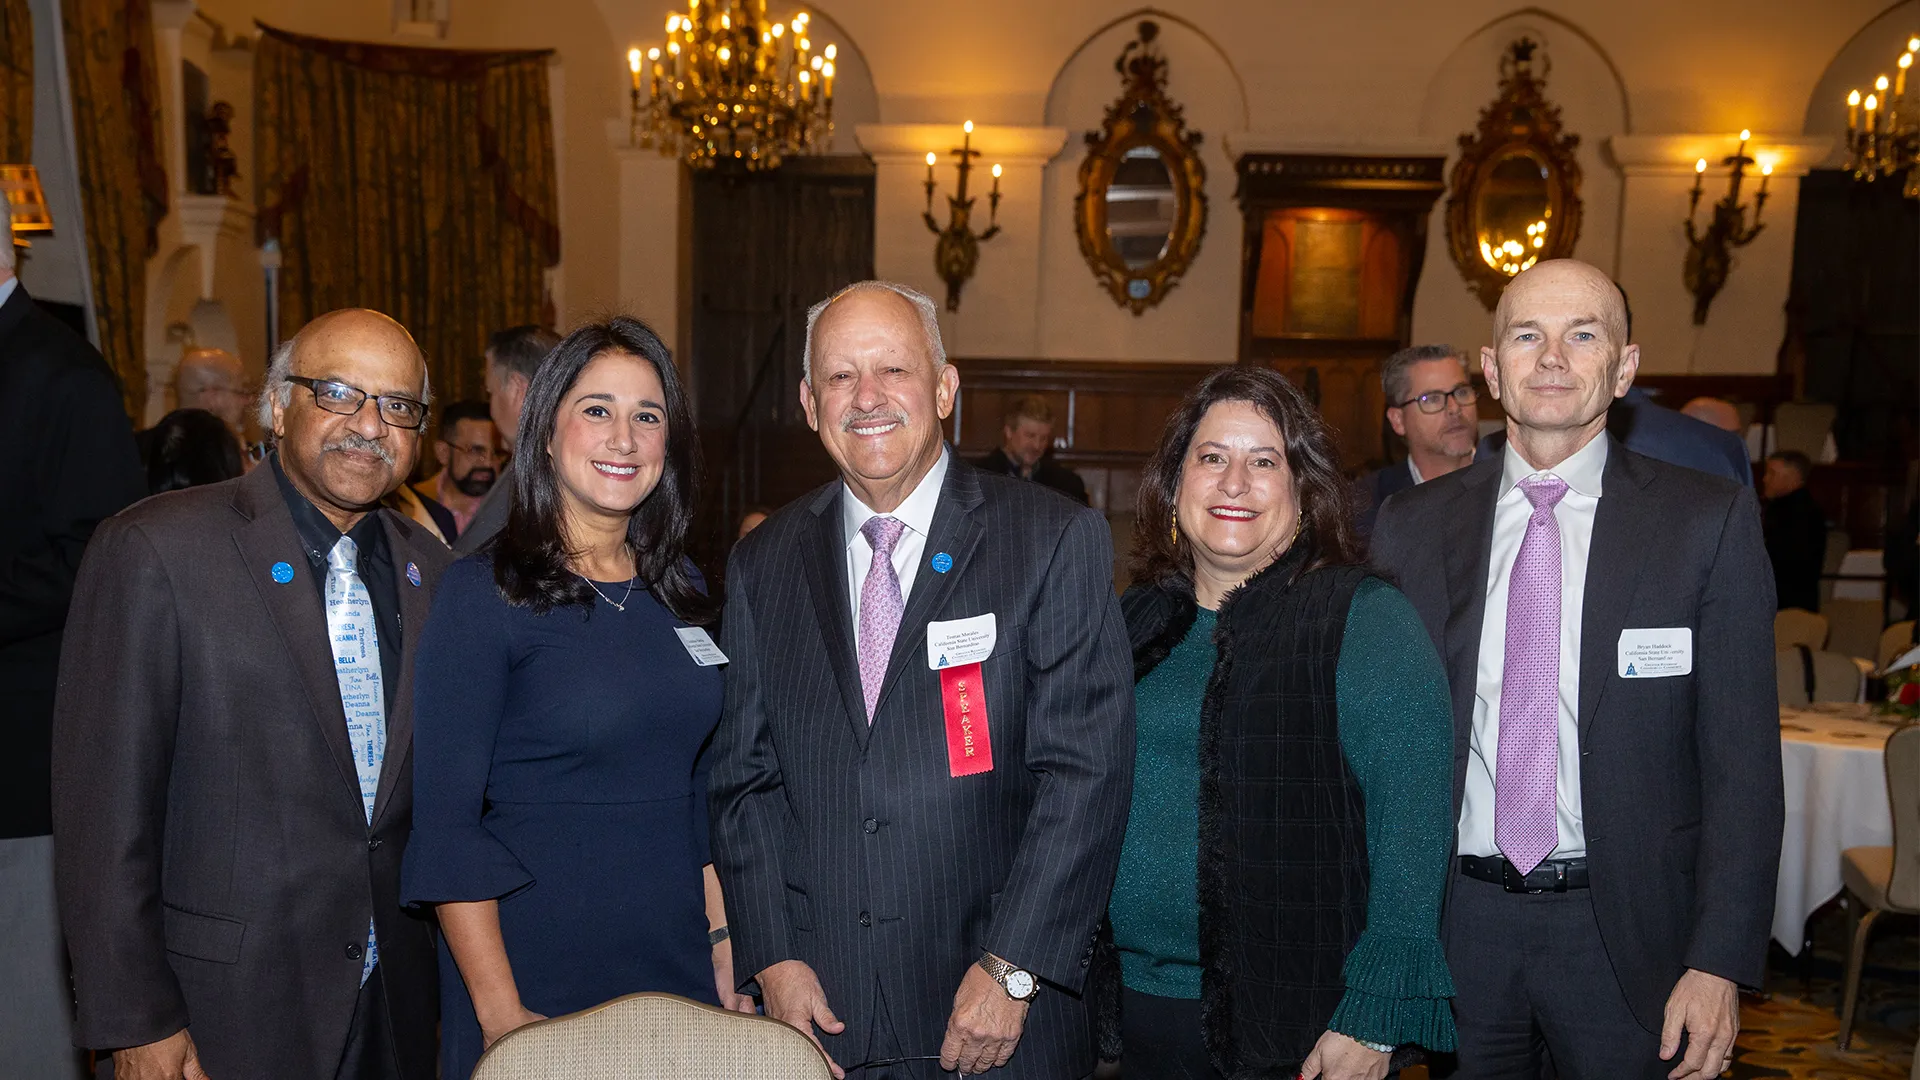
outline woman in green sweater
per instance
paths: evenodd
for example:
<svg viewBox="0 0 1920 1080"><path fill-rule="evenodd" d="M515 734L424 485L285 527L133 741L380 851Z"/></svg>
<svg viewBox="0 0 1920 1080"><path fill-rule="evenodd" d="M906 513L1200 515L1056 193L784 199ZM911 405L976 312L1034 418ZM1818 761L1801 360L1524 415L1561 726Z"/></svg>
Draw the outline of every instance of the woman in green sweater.
<svg viewBox="0 0 1920 1080"><path fill-rule="evenodd" d="M1302 1076L1310 1080L1381 1080L1401 1048L1452 1049L1451 984L1438 937L1439 911L1451 845L1451 708L1441 662L1410 603L1388 583L1369 574L1352 531L1349 492L1326 426L1298 390L1271 369L1236 365L1211 374L1182 402L1142 478L1136 538L1140 582L1122 598L1136 665L1137 760L1128 831L1090 991L1103 1057L1119 1057L1128 1079Z"/></svg>

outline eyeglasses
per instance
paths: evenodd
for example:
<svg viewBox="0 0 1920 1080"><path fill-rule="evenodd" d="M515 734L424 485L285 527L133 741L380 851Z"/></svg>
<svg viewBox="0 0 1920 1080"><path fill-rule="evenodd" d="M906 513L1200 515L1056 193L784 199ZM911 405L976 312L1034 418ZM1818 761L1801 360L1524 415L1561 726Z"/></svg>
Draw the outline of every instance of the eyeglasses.
<svg viewBox="0 0 1920 1080"><path fill-rule="evenodd" d="M1449 399L1464 409L1474 405L1478 398L1478 392L1471 383L1464 383L1450 390L1444 391L1432 391L1397 403L1394 407L1404 407L1411 404L1417 405L1420 412L1427 414L1435 414L1445 410Z"/></svg>
<svg viewBox="0 0 1920 1080"><path fill-rule="evenodd" d="M307 387L313 394L316 405L325 411L346 416L355 416L369 398L376 400L378 416L387 426L409 430L418 430L426 424L428 410L424 403L415 399L394 395L373 395L356 387L336 381L288 375L286 381Z"/></svg>

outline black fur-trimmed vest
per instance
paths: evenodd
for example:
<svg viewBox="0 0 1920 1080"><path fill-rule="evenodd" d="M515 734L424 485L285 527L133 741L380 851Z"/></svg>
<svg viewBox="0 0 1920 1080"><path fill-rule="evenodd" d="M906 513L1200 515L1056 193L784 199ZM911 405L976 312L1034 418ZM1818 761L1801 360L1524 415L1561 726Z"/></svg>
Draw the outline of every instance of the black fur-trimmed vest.
<svg viewBox="0 0 1920 1080"><path fill-rule="evenodd" d="M1328 567L1299 574L1309 544L1295 544L1291 552L1229 594L1221 605L1214 638L1219 653L1201 705L1198 887L1203 1032L1214 1066L1229 1078L1292 1078L1345 995L1342 965L1365 927L1368 881L1363 794L1346 763L1337 732L1336 671L1345 624L1355 590L1368 573L1363 567ZM1191 629L1197 607L1190 587L1143 585L1129 590L1122 600L1139 681L1169 655ZM1119 1035L1120 967L1109 931L1102 929L1087 993L1103 1058L1122 1057Z"/></svg>

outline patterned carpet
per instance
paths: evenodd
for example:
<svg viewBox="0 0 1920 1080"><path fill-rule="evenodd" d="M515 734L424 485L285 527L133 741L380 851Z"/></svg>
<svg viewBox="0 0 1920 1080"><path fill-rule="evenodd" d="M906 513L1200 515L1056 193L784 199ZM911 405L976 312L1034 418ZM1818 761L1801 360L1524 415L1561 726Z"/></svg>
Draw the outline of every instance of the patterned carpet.
<svg viewBox="0 0 1920 1080"><path fill-rule="evenodd" d="M1832 908L1814 917L1814 956L1803 981L1802 963L1775 946L1767 996L1744 1001L1733 1079L1790 1078L1797 1080L1909 1080L1916 1038L1920 1038L1920 923L1911 917L1882 916L1873 929L1851 1049L1842 1051L1836 1046L1849 921L1844 913Z"/></svg>

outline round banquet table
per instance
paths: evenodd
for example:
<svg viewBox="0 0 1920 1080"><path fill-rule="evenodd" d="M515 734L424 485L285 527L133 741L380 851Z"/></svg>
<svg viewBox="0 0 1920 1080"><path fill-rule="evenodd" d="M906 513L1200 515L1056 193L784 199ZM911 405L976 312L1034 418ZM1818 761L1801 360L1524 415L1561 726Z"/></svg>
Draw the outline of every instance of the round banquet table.
<svg viewBox="0 0 1920 1080"><path fill-rule="evenodd" d="M1884 745L1897 724L1874 716L1866 704L1826 703L1780 708L1785 804L1785 819L1772 936L1792 954L1802 949L1807 917L1842 891L1841 852L1848 847L1892 845L1891 809L1884 768Z"/></svg>

